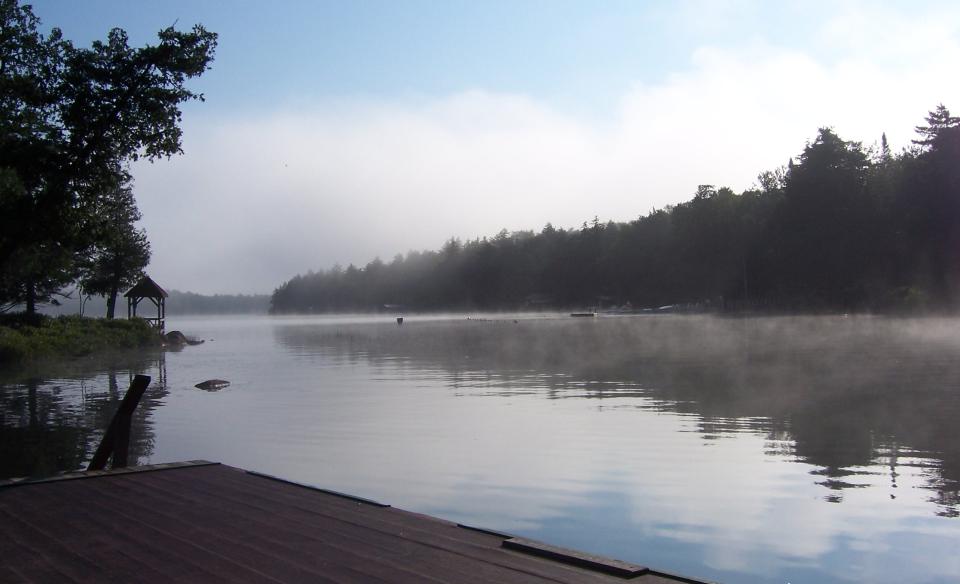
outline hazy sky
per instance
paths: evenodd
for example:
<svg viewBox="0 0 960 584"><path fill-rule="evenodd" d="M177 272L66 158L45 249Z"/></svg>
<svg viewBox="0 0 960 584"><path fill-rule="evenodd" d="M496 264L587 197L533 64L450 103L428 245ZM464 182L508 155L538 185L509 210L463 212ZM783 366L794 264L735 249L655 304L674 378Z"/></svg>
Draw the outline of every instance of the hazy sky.
<svg viewBox="0 0 960 584"><path fill-rule="evenodd" d="M832 126L843 138L874 144L884 131L896 151L909 143L915 125L939 102L960 111L960 3L942 2L605 1L341 2L46 0L32 2L45 27L58 26L79 45L104 37L111 27L125 28L136 45L155 41L157 31L175 23L182 29L200 23L221 35L213 69L193 85L207 100L184 107L182 157L134 166L135 190L154 253L148 272L165 287L202 292L268 292L295 273L384 258L413 249L435 249L451 236L467 239L507 230L578 226L587 219L627 221L658 207L690 199L699 183L748 189L759 172L786 164L822 126Z"/></svg>

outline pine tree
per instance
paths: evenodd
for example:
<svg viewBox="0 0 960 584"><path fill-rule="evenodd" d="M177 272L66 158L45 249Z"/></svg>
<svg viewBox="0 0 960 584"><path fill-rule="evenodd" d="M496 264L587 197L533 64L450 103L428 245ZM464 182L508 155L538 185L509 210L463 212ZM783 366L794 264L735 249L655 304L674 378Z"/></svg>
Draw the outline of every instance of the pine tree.
<svg viewBox="0 0 960 584"><path fill-rule="evenodd" d="M950 112L941 102L935 110L931 111L925 119L928 125L915 127L916 132L922 136L918 139L912 140L913 143L928 149L934 147L939 136L947 129L960 127L960 117L950 116Z"/></svg>

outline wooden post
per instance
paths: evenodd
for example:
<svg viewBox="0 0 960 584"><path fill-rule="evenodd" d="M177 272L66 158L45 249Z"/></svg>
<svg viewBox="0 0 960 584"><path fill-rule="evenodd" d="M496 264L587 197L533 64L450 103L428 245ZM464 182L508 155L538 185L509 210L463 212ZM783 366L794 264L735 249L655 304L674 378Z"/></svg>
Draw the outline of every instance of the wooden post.
<svg viewBox="0 0 960 584"><path fill-rule="evenodd" d="M130 431L132 415L151 380L149 376L137 375L133 380L99 445L91 461L88 466L87 470L103 470L106 466L107 461L113 454L113 468L121 468L127 465Z"/></svg>

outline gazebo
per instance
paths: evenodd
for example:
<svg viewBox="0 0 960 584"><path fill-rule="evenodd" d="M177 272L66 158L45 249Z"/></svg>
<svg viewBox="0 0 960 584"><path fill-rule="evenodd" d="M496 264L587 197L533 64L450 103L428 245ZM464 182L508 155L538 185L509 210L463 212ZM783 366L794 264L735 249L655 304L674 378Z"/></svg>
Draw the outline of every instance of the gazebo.
<svg viewBox="0 0 960 584"><path fill-rule="evenodd" d="M138 304L144 299L148 299L157 307L157 318L143 318L152 324L163 334L164 329L165 309L165 299L169 294L157 284L150 277L145 275L139 282L124 294L128 301L128 318L136 317Z"/></svg>

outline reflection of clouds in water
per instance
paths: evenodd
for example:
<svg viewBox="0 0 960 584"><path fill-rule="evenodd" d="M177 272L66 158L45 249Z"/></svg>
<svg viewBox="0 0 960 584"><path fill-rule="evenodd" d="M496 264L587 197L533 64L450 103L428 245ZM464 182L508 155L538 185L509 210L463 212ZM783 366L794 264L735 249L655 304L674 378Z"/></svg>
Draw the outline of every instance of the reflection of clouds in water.
<svg viewBox="0 0 960 584"><path fill-rule="evenodd" d="M590 524L590 518L570 516L572 510L590 508L595 494L606 492L623 499L621 527L629 539L663 539L703 550L704 562L717 570L757 572L757 563L770 562L772 569L786 561L810 566L831 553L838 538L864 543L863 555L889 552L876 542L878 535L905 531L901 523L915 516L924 499L918 489L923 477L915 473L901 479L913 504L887 509L878 517L875 505L887 503L885 490L872 497L849 497L841 514L821 500L820 491L808 474L814 467L768 456L765 436L745 433L706 448L695 430L696 418L621 406L637 401L612 399L613 407L596 416L583 416L589 402L566 400L545 403L533 395L512 397L508 403L476 396L443 401L436 391L427 391L422 404L410 397L380 405L380 411L365 411L374 427L351 426L357 442L329 462L333 469L349 468L349 484L337 484L338 489L368 493L384 476L393 477L393 485L376 488L376 498L464 522L513 532L538 534L544 525L563 520L585 522L580 539L566 543L590 550L593 537L582 536L611 526ZM429 403L434 410L427 437L404 429L405 422L383 422L383 415L402 419ZM637 549L634 561L651 561ZM377 456L389 443L389 456ZM334 480L339 473L330 473L323 481Z"/></svg>

